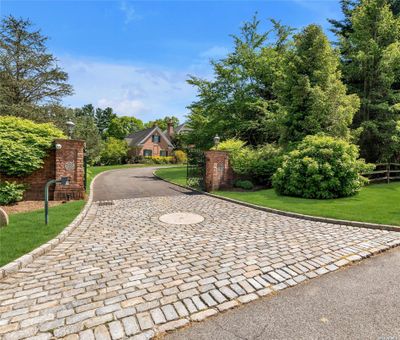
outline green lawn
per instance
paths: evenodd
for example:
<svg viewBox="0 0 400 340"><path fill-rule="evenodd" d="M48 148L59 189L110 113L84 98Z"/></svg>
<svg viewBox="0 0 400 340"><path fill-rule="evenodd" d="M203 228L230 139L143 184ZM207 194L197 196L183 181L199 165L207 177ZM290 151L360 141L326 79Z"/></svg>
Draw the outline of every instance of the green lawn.
<svg viewBox="0 0 400 340"><path fill-rule="evenodd" d="M297 198L277 195L273 189L263 190L252 192L244 192L224 191L214 192L214 194L243 201L262 206L310 215L357 221L396 225L400 225L400 182L388 184L376 184L365 187L356 195L352 197L346 198L323 200Z"/></svg>
<svg viewBox="0 0 400 340"><path fill-rule="evenodd" d="M10 224L6 227L0 229L0 267L19 257L29 252L55 237L78 215L85 203L83 200L65 203L54 207L49 208L49 223L46 227L44 223L44 209L31 212L12 214L9 216Z"/></svg>
<svg viewBox="0 0 400 340"><path fill-rule="evenodd" d="M187 167L185 166L183 167L178 167L161 169L157 170L156 173L157 175L166 180L180 185L186 185L186 181Z"/></svg>
<svg viewBox="0 0 400 340"><path fill-rule="evenodd" d="M357 221L396 225L400 225L400 183L397 182L389 184L376 184L367 186L362 189L360 193L352 197L326 200L306 199L291 197L277 195L273 189L262 190L253 192L223 191L213 192L214 194L262 206L310 215ZM186 168L176 168L172 169L163 169L156 172L159 176L169 181L180 184L186 184Z"/></svg>

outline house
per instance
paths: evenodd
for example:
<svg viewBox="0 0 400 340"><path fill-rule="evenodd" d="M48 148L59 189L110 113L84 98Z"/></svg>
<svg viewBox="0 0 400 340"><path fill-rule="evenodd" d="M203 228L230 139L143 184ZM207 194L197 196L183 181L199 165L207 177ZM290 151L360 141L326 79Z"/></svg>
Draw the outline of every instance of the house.
<svg viewBox="0 0 400 340"><path fill-rule="evenodd" d="M163 132L157 125L150 128L139 131L129 135L125 139L129 148L129 156L134 157L141 156L145 157L156 156L171 156L174 148L172 141L173 136L177 134L181 134L191 130L184 123L174 128L173 123L169 121L167 130Z"/></svg>
<svg viewBox="0 0 400 340"><path fill-rule="evenodd" d="M167 156L171 155L174 147L173 146L170 139L161 130L158 126L153 126L153 127L139 131L129 135L125 139L129 148L129 157L140 156L148 157L153 156Z"/></svg>

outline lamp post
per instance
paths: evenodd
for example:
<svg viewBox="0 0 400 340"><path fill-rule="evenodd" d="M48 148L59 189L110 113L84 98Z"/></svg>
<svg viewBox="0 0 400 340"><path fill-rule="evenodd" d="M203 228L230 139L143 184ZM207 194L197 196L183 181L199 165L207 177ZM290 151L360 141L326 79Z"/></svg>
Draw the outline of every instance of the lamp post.
<svg viewBox="0 0 400 340"><path fill-rule="evenodd" d="M69 177L62 177L58 180L54 179L48 181L45 186L45 224L48 225L48 210L49 192L49 186L56 183L59 183L64 186L69 185Z"/></svg>
<svg viewBox="0 0 400 340"><path fill-rule="evenodd" d="M220 137L218 135L217 133L213 139L215 147L217 148L220 142Z"/></svg>
<svg viewBox="0 0 400 340"><path fill-rule="evenodd" d="M75 123L71 121L67 121L66 124L68 132L68 135L69 139L72 139L72 136L75 125Z"/></svg>

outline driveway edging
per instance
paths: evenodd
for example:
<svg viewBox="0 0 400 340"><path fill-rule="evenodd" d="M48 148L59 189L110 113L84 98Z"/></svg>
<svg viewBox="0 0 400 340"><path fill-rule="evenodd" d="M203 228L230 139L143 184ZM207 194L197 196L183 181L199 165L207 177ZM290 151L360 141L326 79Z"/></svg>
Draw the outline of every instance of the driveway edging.
<svg viewBox="0 0 400 340"><path fill-rule="evenodd" d="M90 188L89 197L83 209L68 226L63 229L56 237L48 241L37 248L26 254L14 260L0 268L0 280L6 277L11 274L16 272L31 263L37 258L47 253L53 249L59 244L67 238L80 224L86 216L88 212L92 205L93 199L93 187L95 180L105 172L101 172L94 177L91 183Z"/></svg>
<svg viewBox="0 0 400 340"><path fill-rule="evenodd" d="M210 193L166 180L159 176L154 171L153 174L155 177L160 179L164 181L178 186L187 189L204 194L205 195L226 201L248 207L263 211L285 216L318 222L335 224L344 225L363 228L376 229L390 231L400 232L400 226L373 223L344 220L322 217L308 215L292 212L284 211L272 208L266 207L261 206L246 202L241 201L234 199L221 196Z"/></svg>

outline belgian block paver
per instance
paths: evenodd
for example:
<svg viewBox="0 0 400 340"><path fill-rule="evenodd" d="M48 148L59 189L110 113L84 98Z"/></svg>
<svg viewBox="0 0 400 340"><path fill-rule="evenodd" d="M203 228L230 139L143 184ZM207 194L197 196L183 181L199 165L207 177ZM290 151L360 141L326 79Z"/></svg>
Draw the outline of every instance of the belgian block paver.
<svg viewBox="0 0 400 340"><path fill-rule="evenodd" d="M345 265L400 244L400 233L315 222L277 215L205 196L204 195L179 195L116 200L113 205L101 206L95 202L84 221L62 243L24 268L0 281L0 338L8 339L37 338L103 339L148 338L160 332L184 326L192 321L198 321L225 310L335 270ZM171 212L191 212L205 217L201 223L188 225L162 223L158 217Z"/></svg>

